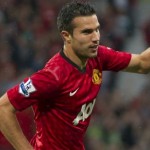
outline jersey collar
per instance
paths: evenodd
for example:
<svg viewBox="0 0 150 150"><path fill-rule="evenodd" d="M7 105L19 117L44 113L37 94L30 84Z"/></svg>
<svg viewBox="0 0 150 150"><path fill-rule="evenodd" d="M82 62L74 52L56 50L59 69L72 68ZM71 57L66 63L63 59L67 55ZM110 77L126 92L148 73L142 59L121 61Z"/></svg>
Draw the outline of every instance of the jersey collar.
<svg viewBox="0 0 150 150"><path fill-rule="evenodd" d="M75 67L81 72L84 73L86 71L86 67L85 67L82 69L72 61L64 54L63 49L63 47L61 51L60 50L60 55L69 63Z"/></svg>

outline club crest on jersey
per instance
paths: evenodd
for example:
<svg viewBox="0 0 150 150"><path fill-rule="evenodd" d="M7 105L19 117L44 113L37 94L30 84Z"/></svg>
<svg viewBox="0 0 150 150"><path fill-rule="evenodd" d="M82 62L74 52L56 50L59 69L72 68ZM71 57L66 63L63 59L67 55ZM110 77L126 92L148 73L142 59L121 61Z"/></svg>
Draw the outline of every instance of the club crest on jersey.
<svg viewBox="0 0 150 150"><path fill-rule="evenodd" d="M95 84L100 84L102 81L102 75L98 69L93 69L92 82Z"/></svg>
<svg viewBox="0 0 150 150"><path fill-rule="evenodd" d="M19 87L19 93L25 96L25 97L29 97L31 95L29 94L36 91L36 90L30 78L29 77L28 81L24 82L21 83Z"/></svg>

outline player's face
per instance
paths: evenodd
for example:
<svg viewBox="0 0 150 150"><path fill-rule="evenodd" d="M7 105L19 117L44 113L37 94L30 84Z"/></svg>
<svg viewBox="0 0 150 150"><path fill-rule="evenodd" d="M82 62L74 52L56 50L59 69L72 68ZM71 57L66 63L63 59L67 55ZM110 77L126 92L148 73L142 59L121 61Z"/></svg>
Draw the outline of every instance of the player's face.
<svg viewBox="0 0 150 150"><path fill-rule="evenodd" d="M97 52L100 38L99 26L100 26L96 15L91 15L93 16L88 16L76 17L72 22L74 26L73 33L71 36L71 47L75 54L81 58L90 58L95 57L97 56Z"/></svg>

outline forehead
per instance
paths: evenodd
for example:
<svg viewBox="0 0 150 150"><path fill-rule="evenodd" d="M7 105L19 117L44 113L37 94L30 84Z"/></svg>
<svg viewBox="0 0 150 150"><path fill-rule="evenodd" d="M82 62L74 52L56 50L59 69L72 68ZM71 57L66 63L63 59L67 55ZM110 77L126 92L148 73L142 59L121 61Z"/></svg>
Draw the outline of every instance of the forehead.
<svg viewBox="0 0 150 150"><path fill-rule="evenodd" d="M90 28L95 28L99 26L99 22L97 16L96 15L93 15L89 16L81 16L74 18L74 20L72 22L74 26L74 28L77 28L83 30L81 29Z"/></svg>

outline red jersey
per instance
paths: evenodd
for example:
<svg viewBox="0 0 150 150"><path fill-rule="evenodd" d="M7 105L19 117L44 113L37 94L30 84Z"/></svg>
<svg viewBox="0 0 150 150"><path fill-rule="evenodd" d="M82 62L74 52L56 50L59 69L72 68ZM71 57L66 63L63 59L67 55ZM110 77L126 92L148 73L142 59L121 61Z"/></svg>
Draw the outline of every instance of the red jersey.
<svg viewBox="0 0 150 150"><path fill-rule="evenodd" d="M52 58L49 61L43 69L37 72L28 78L24 79L24 81L20 84L7 91L8 96L10 101L14 107L18 110L22 110L32 105L34 112L35 116L34 117L36 125L36 133L31 142L35 150L84 150L83 138L85 134L87 128L89 124L90 118L94 105L96 101L96 97L100 89L102 81L102 71L105 70L119 71L127 67L131 58L131 54L123 52L115 51L111 49L104 46L99 46L98 50L98 54L96 58L92 58L88 59L86 66L84 70L80 70L80 68L64 55L63 51L59 52Z"/></svg>

